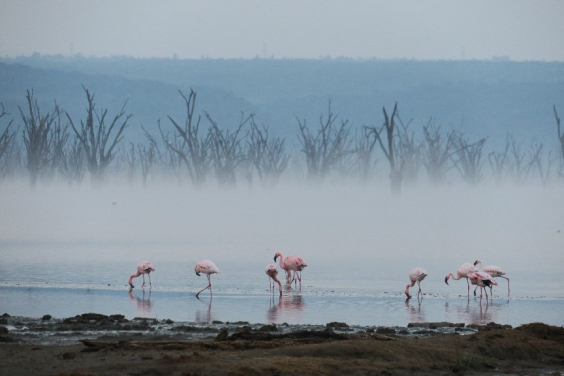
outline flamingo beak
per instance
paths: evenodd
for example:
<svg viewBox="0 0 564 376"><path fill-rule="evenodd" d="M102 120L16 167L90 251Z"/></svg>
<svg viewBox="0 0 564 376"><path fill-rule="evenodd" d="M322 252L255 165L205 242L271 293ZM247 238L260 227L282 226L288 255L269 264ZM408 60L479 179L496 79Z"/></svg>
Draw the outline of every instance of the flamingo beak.
<svg viewBox="0 0 564 376"><path fill-rule="evenodd" d="M448 286L449 285L448 282L448 278L445 278L445 282Z"/></svg>

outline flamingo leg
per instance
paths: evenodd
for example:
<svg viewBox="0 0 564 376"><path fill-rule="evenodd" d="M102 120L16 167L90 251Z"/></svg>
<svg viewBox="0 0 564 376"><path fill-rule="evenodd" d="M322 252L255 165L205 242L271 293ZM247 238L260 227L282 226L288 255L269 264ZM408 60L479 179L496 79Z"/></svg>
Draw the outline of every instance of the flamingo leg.
<svg viewBox="0 0 564 376"><path fill-rule="evenodd" d="M196 297L199 298L199 294L205 290L209 288L210 290L210 296L212 291L211 286L211 281L210 276L211 275L207 274L208 282L208 286L207 286L201 290L196 294Z"/></svg>
<svg viewBox="0 0 564 376"><path fill-rule="evenodd" d="M149 280L149 285L151 289L152 287L152 286L150 274L149 272L148 276Z"/></svg>
<svg viewBox="0 0 564 376"><path fill-rule="evenodd" d="M145 285L145 279L144 274L142 274L143 278L143 282L142 287L146 286Z"/></svg>
<svg viewBox="0 0 564 376"><path fill-rule="evenodd" d="M417 281L419 289L418 292L418 297L420 293L421 295L422 293L422 291L420 285L420 281Z"/></svg>
<svg viewBox="0 0 564 376"><path fill-rule="evenodd" d="M510 293L510 285L509 278L502 276L499 277L506 279L508 283L508 297Z"/></svg>

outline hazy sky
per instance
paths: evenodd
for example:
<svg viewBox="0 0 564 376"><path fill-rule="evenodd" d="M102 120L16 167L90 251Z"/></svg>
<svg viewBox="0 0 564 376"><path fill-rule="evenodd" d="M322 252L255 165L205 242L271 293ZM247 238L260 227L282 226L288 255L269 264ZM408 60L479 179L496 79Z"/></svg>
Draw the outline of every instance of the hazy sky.
<svg viewBox="0 0 564 376"><path fill-rule="evenodd" d="M95 56L127 55L137 57L171 57L176 54L177 58L251 58L256 57L295 58L318 58L323 56L361 58L454 59L489 59L495 56L506 56L513 60L533 60L564 61L564 0L533 1L511 0L486 1L426 0L385 1L371 0L287 0L281 1L235 0L196 1L190 0L164 1L114 0L0 0L0 56L28 55L32 53Z"/></svg>

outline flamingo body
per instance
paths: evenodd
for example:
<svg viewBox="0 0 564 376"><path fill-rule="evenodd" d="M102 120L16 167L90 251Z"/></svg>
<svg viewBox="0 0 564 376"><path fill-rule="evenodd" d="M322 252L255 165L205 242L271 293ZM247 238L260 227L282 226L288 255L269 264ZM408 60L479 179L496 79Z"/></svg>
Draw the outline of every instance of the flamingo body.
<svg viewBox="0 0 564 376"><path fill-rule="evenodd" d="M282 295L282 288L281 283L277 277L278 273L278 271L275 264L268 264L266 267L265 272L269 278L269 288L273 290L274 286L274 282L278 283L280 296Z"/></svg>
<svg viewBox="0 0 564 376"><path fill-rule="evenodd" d="M301 284L301 272L306 266L307 268L307 263L301 258L295 255L291 256L285 257L279 252L277 252L274 257L274 261L276 262L278 257L280 257L279 264L281 268L285 270L287 284L290 284L297 278ZM294 272L294 277L292 278L292 272Z"/></svg>
<svg viewBox="0 0 564 376"><path fill-rule="evenodd" d="M135 288L132 282L133 278L135 278L141 275L143 276L143 282L142 286L143 288L145 284L145 280L144 276L146 273L149 277L150 286L152 287L151 281L150 278L150 273L155 271L155 269L151 262L147 261L143 261L138 264L137 268L137 272L130 275L128 282L130 286L131 289Z"/></svg>
<svg viewBox="0 0 564 376"><path fill-rule="evenodd" d="M451 278L454 280L458 280L462 278L466 278L467 279L468 289L468 296L469 294L470 284L471 280L474 285L474 281L468 276L471 274L477 271L477 270L473 265L468 263L463 263L457 270L456 275L453 274L455 273L449 272L445 277L445 282L448 286L448 279Z"/></svg>
<svg viewBox="0 0 564 376"><path fill-rule="evenodd" d="M474 264L476 266L482 271L489 274L490 275L495 278L500 277L506 279L508 284L508 297L510 293L510 282L509 278L505 276L506 273L500 268L497 266L493 266L495 265L483 267L482 261L479 259L477 259ZM475 289L474 294L477 293ZM490 287L490 292L491 290L491 285Z"/></svg>
<svg viewBox="0 0 564 376"><path fill-rule="evenodd" d="M485 272L476 271L476 272L470 274L468 277L474 279L476 282L477 287L481 287L481 291L480 300L482 297L482 289L485 293L486 297L486 299L488 299L487 290L486 292L485 287L490 287L490 290L491 289L493 285L497 285L497 283L493 277L489 274Z"/></svg>
<svg viewBox="0 0 564 376"><path fill-rule="evenodd" d="M208 281L208 286L201 290L196 294L196 297L199 298L199 294L203 291L209 288L210 290L210 294L212 294L211 281L210 276L211 274L220 273L220 272L216 265L212 261L208 260L200 260L196 265L194 269L197 276L199 276L203 273L206 274Z"/></svg>
<svg viewBox="0 0 564 376"><path fill-rule="evenodd" d="M407 297L407 299L411 299L411 295L409 293L409 288L414 286L416 282L417 283L419 288L418 292L418 296L422 293L420 285L420 282L428 275L424 268L419 267L415 267L417 268L412 269L410 273L409 274L410 281L411 282L406 285L405 293Z"/></svg>

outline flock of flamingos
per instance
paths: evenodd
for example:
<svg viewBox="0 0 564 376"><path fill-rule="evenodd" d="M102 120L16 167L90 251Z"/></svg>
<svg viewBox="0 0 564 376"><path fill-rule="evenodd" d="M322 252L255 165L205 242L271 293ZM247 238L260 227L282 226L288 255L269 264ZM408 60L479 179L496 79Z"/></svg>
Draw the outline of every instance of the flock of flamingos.
<svg viewBox="0 0 564 376"><path fill-rule="evenodd" d="M490 292L493 296L492 287L498 284L494 278L499 277L506 279L508 283L508 296L510 292L509 278L505 276L505 272L496 266L492 266L482 267L482 261L478 259L473 264L467 263L462 264L457 270L456 274L452 272L447 273L444 280L447 285L449 278L456 280L464 278L467 280L468 290L468 296L470 292L470 284L475 285L474 295L476 295L477 287L481 288L480 298L481 300L484 292L488 300L486 287L490 287ZM278 251L273 258L275 263L279 257L279 265L285 271L287 284L291 284L295 281L301 283L301 271L308 265L303 259L295 255L291 256L285 257ZM201 273L206 274L209 284L195 295L199 300L199 294L208 288L212 294L210 275L216 273L220 273L214 262L207 260L201 260L196 265L194 271L199 277ZM404 292L409 300L412 297L409 292L410 287L414 287L417 282L418 286L418 297L422 292L420 284L428 274L422 267L415 267L409 274L410 283L407 284ZM149 278L149 284L151 287L150 273L156 271L151 262L147 261L141 261L137 267L137 272L130 275L128 282L132 290L134 287L132 279L143 275L143 286L145 286L145 273ZM280 297L282 294L282 285L277 276L278 272L277 268L275 264L267 264L265 272L269 278L269 287L274 292L274 283L278 284Z"/></svg>

